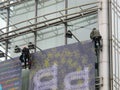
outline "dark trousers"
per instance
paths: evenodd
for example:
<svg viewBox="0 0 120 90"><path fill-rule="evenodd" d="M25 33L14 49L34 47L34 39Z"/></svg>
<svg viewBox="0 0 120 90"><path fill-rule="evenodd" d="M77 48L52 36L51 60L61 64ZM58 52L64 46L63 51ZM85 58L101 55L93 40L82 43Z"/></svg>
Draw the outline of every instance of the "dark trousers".
<svg viewBox="0 0 120 90"><path fill-rule="evenodd" d="M101 42L100 44L101 36L97 36L99 37L94 37L93 39L94 43L94 47L97 48L101 47Z"/></svg>
<svg viewBox="0 0 120 90"><path fill-rule="evenodd" d="M27 61L29 65L30 60L29 59L29 55L24 54L23 53L20 57L21 62L24 62L25 68L27 67Z"/></svg>

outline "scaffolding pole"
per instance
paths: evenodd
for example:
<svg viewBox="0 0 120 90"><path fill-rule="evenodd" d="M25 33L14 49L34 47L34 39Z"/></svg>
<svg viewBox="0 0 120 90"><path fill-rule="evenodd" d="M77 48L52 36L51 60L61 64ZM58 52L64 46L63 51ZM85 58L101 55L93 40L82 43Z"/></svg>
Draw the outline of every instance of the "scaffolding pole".
<svg viewBox="0 0 120 90"><path fill-rule="evenodd" d="M65 19L67 19L68 9L67 11L68 5L68 0L65 0L65 16L66 14ZM64 24L65 26L65 34L67 33L67 26L68 24L66 20ZM67 45L67 39L65 35L65 45L66 43Z"/></svg>
<svg viewBox="0 0 120 90"><path fill-rule="evenodd" d="M10 7L8 7L7 10L7 20L6 27L7 25L6 32L7 34L9 31L9 26L10 14ZM6 61L8 59L7 54L8 56L8 40L6 40L5 43L6 44L5 53L6 54L5 59ZM10 3L10 1L7 2ZM8 34L5 35L8 36Z"/></svg>
<svg viewBox="0 0 120 90"><path fill-rule="evenodd" d="M109 76L110 74L109 78L110 82L109 80L110 88L110 90L113 90L113 61L112 60L113 56L112 43L112 18L111 20L112 16L112 8L111 4L112 0L109 0L109 5L108 3L109 9L109 16L107 17L109 17L108 21L109 25L108 29L109 27L109 33L108 31L109 35L108 37L109 39L109 64L110 62L109 67Z"/></svg>
<svg viewBox="0 0 120 90"><path fill-rule="evenodd" d="M108 46L108 0L100 0L98 1L102 3L100 4L102 8L103 9L99 9L98 14L98 19L99 23L98 21L99 25L99 30L102 36L103 42L103 49L101 53L100 51L100 60L99 58L100 62L99 60L100 67L99 65L100 72L98 73L100 73L100 77L103 77L103 86L100 87L100 90L110 90L109 87L109 60L108 49L109 51Z"/></svg>
<svg viewBox="0 0 120 90"><path fill-rule="evenodd" d="M38 10L38 0L35 0L35 24L38 23L37 22ZM34 31L34 43L36 47L37 44L37 31ZM35 27L36 29L37 27L37 26L36 24ZM35 47L35 51L36 53L36 49Z"/></svg>

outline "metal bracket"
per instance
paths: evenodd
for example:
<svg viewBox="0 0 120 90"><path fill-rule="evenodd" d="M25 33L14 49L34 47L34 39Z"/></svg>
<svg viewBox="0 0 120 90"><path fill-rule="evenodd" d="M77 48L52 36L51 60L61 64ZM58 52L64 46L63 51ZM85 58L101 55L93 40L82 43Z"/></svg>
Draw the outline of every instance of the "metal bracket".
<svg viewBox="0 0 120 90"><path fill-rule="evenodd" d="M95 87L96 89L99 88L103 86L103 77L96 77L95 80Z"/></svg>

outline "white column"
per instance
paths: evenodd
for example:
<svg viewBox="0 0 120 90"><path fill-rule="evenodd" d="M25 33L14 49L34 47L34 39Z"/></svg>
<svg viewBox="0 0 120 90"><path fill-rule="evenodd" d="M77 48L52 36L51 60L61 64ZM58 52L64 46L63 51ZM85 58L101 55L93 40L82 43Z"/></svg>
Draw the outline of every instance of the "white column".
<svg viewBox="0 0 120 90"><path fill-rule="evenodd" d="M103 77L103 86L99 89L102 90L109 90L109 64L108 49L108 0L99 0L99 2L101 2L102 9L100 10L99 10L98 14L99 26L99 30L102 36L103 42L103 49L100 54L100 60L99 58L100 62L99 60L100 65L99 68L100 72L98 73L100 73L100 77Z"/></svg>

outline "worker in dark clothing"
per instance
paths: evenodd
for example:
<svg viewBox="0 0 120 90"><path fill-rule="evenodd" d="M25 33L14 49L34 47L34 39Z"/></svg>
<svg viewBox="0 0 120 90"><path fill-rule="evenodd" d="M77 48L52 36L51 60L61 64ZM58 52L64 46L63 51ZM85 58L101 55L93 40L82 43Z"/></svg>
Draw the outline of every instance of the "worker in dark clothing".
<svg viewBox="0 0 120 90"><path fill-rule="evenodd" d="M20 57L21 62L24 62L25 68L27 67L27 61L29 66L30 60L30 53L28 48L24 47L22 50L22 55Z"/></svg>
<svg viewBox="0 0 120 90"><path fill-rule="evenodd" d="M94 43L95 49L99 47L101 50L102 46L101 41L102 38L98 30L95 29L97 28L93 28L92 32L90 33L90 37Z"/></svg>

